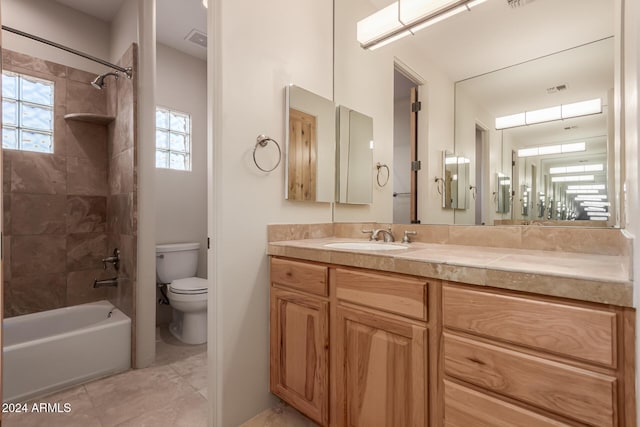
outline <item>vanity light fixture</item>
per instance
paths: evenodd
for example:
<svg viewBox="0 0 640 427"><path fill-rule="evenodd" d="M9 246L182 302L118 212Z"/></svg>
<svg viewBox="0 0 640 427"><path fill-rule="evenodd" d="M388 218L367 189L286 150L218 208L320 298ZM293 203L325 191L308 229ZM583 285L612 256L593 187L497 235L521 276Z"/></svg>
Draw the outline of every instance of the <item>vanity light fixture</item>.
<svg viewBox="0 0 640 427"><path fill-rule="evenodd" d="M561 154L577 152L586 151L586 142L579 142L580 143L557 144L559 145L545 146L533 147L521 149L518 150L518 157L525 157L542 155L557 154Z"/></svg>
<svg viewBox="0 0 640 427"><path fill-rule="evenodd" d="M593 189L586 189L582 190L574 189L567 189L566 192L566 194L598 194L599 192L599 190Z"/></svg>
<svg viewBox="0 0 640 427"><path fill-rule="evenodd" d="M608 217L611 215L607 212L593 212L590 211L586 212L587 216L592 217ZM589 219L594 219L592 218L591 218Z"/></svg>
<svg viewBox="0 0 640 427"><path fill-rule="evenodd" d="M550 174L579 173L590 172L597 172L605 170L603 164L592 164L590 165L564 166L562 167L551 167L549 171Z"/></svg>
<svg viewBox="0 0 640 427"><path fill-rule="evenodd" d="M583 194L582 193L578 195L575 198L576 201L603 201L608 199L607 195L603 195L593 194L595 195Z"/></svg>
<svg viewBox="0 0 640 427"><path fill-rule="evenodd" d="M605 184L588 184L586 185L569 185L568 184L567 189L572 190L603 190L606 188Z"/></svg>
<svg viewBox="0 0 640 427"><path fill-rule="evenodd" d="M208 8L208 0L202 0L202 3L205 8Z"/></svg>
<svg viewBox="0 0 640 427"><path fill-rule="evenodd" d="M551 181L554 182L573 182L580 181L578 182L585 181L594 181L594 175L576 175L574 176L568 176L552 177Z"/></svg>
<svg viewBox="0 0 640 427"><path fill-rule="evenodd" d="M600 98L555 106L542 109L498 117L495 120L495 126L496 130L560 120L602 113L602 102Z"/></svg>
<svg viewBox="0 0 640 427"><path fill-rule="evenodd" d="M410 35L414 34L418 31L457 14L464 11L468 11L473 7L487 0L399 0L359 21L357 25L357 39L363 49L373 50Z"/></svg>
<svg viewBox="0 0 640 427"><path fill-rule="evenodd" d="M609 207L610 203L609 202L599 201L582 201L580 204L581 207Z"/></svg>

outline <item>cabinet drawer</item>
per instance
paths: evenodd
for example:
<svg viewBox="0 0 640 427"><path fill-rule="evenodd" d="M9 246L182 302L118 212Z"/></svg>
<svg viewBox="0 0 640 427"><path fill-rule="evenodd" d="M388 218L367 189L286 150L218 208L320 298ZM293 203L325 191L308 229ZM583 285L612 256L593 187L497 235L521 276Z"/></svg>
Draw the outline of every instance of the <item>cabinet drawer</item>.
<svg viewBox="0 0 640 427"><path fill-rule="evenodd" d="M451 427L559 427L568 426L566 424L493 397L445 380L444 385L444 427Z"/></svg>
<svg viewBox="0 0 640 427"><path fill-rule="evenodd" d="M444 333L444 366L445 374L498 393L587 424L599 427L616 426L615 405L616 382L615 378L484 343Z"/></svg>
<svg viewBox="0 0 640 427"><path fill-rule="evenodd" d="M611 312L519 297L474 290L457 286L445 285L443 289L443 322L445 327L454 328L579 359L612 367L616 365L615 338L616 334L616 314Z"/></svg>
<svg viewBox="0 0 640 427"><path fill-rule="evenodd" d="M271 282L313 294L324 296L328 296L328 268L324 266L275 258L271 258Z"/></svg>
<svg viewBox="0 0 640 427"><path fill-rule="evenodd" d="M427 320L427 312L426 308L427 298L427 292L426 281L405 277L364 272L342 269L336 269L336 295L339 300L345 301L421 320Z"/></svg>

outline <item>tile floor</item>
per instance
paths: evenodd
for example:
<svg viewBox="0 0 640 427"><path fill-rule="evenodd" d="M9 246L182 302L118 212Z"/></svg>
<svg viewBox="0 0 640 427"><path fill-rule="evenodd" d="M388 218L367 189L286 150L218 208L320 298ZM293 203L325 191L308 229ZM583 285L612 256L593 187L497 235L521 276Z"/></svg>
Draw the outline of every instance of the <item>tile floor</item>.
<svg viewBox="0 0 640 427"><path fill-rule="evenodd" d="M206 344L195 346L186 346L171 336L166 327L157 329L156 342L156 362L146 369L133 370L78 386L34 401L41 402L71 404L71 413L51 413L3 414L3 427L29 427L33 426L60 427L194 427L207 426L208 406L206 398L207 372Z"/></svg>
<svg viewBox="0 0 640 427"><path fill-rule="evenodd" d="M241 427L317 427L317 424L316 424L295 410L284 403L280 403L273 408L264 411L240 426Z"/></svg>
<svg viewBox="0 0 640 427"><path fill-rule="evenodd" d="M29 402L29 407L35 402L71 404L71 413L19 413L3 414L2 427L206 427L208 414L207 391L207 368L206 345L188 346L179 342L163 327L156 330L156 359L153 365L145 369L133 370L82 385ZM284 403L280 403L244 423L241 427L317 427L314 423Z"/></svg>

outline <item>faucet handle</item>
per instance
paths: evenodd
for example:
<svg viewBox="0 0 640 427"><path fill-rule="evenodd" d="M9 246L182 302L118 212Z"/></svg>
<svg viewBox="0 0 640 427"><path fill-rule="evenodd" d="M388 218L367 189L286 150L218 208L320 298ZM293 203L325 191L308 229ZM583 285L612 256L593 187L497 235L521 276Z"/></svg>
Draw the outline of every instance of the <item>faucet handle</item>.
<svg viewBox="0 0 640 427"><path fill-rule="evenodd" d="M376 240L374 236L374 230L372 229L366 230L364 229L360 231L365 234L370 234L370 239L368 240L372 241Z"/></svg>
<svg viewBox="0 0 640 427"><path fill-rule="evenodd" d="M417 231L415 231L405 230L404 233L403 240L402 238L402 243L411 243L409 236L414 236L418 234Z"/></svg>

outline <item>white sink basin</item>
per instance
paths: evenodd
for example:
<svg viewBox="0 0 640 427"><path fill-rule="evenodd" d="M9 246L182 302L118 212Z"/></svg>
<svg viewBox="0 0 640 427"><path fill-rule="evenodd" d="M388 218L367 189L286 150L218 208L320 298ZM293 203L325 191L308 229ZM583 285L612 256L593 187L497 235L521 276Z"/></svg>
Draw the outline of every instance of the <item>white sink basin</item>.
<svg viewBox="0 0 640 427"><path fill-rule="evenodd" d="M392 250L397 250L408 249L404 246L395 244L378 242L339 242L326 244L323 246L330 248L336 249L357 250L387 251Z"/></svg>

